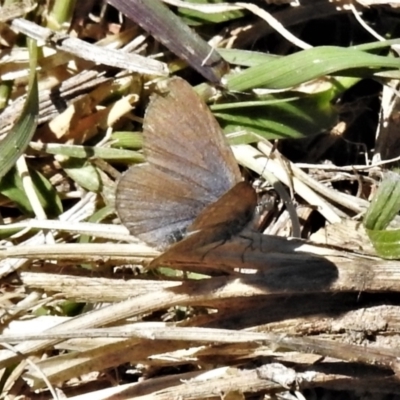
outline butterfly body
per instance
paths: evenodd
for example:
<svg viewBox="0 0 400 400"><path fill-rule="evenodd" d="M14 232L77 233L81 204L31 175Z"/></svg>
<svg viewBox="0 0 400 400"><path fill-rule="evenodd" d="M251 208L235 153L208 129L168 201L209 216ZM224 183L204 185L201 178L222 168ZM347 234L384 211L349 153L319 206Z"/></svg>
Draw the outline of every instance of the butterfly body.
<svg viewBox="0 0 400 400"><path fill-rule="evenodd" d="M174 251L185 251L219 241L225 241L242 230L252 218L257 202L256 194L250 184L243 182L237 163L221 129L207 106L198 96L187 82L180 78L173 78L168 81L166 90L162 93L153 95L144 117L143 130L143 148L147 163L139 166L131 167L122 177L118 183L116 197L116 208L122 222L132 234L163 251L170 247L167 253ZM172 244L184 236L187 231L187 236L180 242Z"/></svg>

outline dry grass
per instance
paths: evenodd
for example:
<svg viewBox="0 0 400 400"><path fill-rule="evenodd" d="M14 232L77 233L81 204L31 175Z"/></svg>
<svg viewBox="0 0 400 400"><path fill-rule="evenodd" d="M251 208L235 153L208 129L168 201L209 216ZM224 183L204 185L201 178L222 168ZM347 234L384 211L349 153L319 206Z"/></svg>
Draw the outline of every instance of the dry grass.
<svg viewBox="0 0 400 400"><path fill-rule="evenodd" d="M391 75L382 86L354 71L345 78L324 75L298 86L267 93L256 83L251 96L233 90L229 95L208 83L132 22L121 23L116 11L101 2L71 2L70 14L60 16L56 6L26 2L3 5L0 38L0 95L3 106L0 116L0 141L9 135L25 105L29 73L28 49L22 44L24 35L43 40L38 63L38 124L31 141L11 170L0 174L0 311L2 326L0 364L2 399L105 399L253 399L271 396L316 398L318 386L339 396L374 398L399 395L400 272L397 261L378 258L361 221L388 163L398 156L397 99L392 89L399 84ZM160 253L133 237L120 223L114 208L116 180L129 164L142 162L141 119L156 82L171 71L179 72L209 100L212 94L216 114L232 140L234 156L252 181L268 182L260 193L268 207L259 219L259 230L244 233L221 245L213 245L164 260L165 267L149 270L145 267ZM294 7L255 3L228 7L208 21L180 8L187 21L202 23L194 28L219 47L260 51L286 55L296 46L307 49L310 37L333 46L363 43L365 30L352 16L351 11L323 0ZM396 32L396 8L378 6L363 14L365 24L383 27L385 22ZM221 105L250 101L260 101L256 109L264 114L246 114L248 104L239 106L231 113L216 108ZM310 9L320 13L332 31L327 33L311 16ZM242 128L248 120L262 124L232 134L234 124ZM293 37L271 19L272 15L297 34ZM45 27L57 31L59 36L46 36ZM260 108L272 96L276 104ZM272 34L266 19L280 32ZM228 122L227 115L239 116L235 122ZM232 72L242 70L231 61ZM294 119L302 111L306 119ZM267 139L279 139L273 147ZM224 14L227 22L217 20ZM277 107L283 101L285 110Z"/></svg>

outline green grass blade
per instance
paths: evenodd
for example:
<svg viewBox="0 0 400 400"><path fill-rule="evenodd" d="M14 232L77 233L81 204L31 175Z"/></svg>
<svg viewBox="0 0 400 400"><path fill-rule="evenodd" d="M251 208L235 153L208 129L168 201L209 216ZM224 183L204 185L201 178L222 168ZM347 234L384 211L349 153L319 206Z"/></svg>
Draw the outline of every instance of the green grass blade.
<svg viewBox="0 0 400 400"><path fill-rule="evenodd" d="M364 218L364 224L369 237L376 251L381 257L389 259L396 259L400 258L400 230L384 230L400 211L400 175L396 173L390 172L382 182L373 198Z"/></svg>
<svg viewBox="0 0 400 400"><path fill-rule="evenodd" d="M54 186L50 183L48 179L39 172L33 168L30 168L30 175L32 179L33 184L39 200L46 213L50 217L56 217L60 215L63 211L63 206L60 198Z"/></svg>
<svg viewBox="0 0 400 400"><path fill-rule="evenodd" d="M244 16L246 12L245 10L238 10L224 11L213 13L206 13L199 11L187 8L182 7L178 7L177 12L178 10L179 15L183 17L183 21L188 24L193 26L198 25L205 23L211 24L212 23L223 23L231 20L240 18ZM188 3L203 4L208 4L210 0L189 0ZM213 3L220 3L225 0L218 0Z"/></svg>
<svg viewBox="0 0 400 400"><path fill-rule="evenodd" d="M243 91L257 87L267 87L271 89L281 89L293 87L317 78L342 71L358 69L357 73L361 76L363 74L370 75L374 72L378 72L387 69L400 69L400 64L399 59L371 54L355 49L330 46L323 46L306 50L277 59L266 62L248 69L238 74L227 77L227 86L229 90L238 91Z"/></svg>
<svg viewBox="0 0 400 400"><path fill-rule="evenodd" d="M364 224L367 229L372 230L381 230L386 228L400 210L400 176L396 173L389 173L381 183L371 202L371 203L364 218Z"/></svg>
<svg viewBox="0 0 400 400"><path fill-rule="evenodd" d="M279 95L271 95L269 100L260 100L258 106L256 101L250 102L244 106L236 108L234 103L228 104L221 104L212 107L214 114L220 122L225 132L230 133L237 131L244 131L257 133L267 139L301 138L317 134L336 125L338 118L338 109L332 104L332 100L336 92L334 86L325 91L305 96L300 94L297 99L291 98L281 99ZM215 108L221 110L215 113ZM238 105L244 103L236 103Z"/></svg>
<svg viewBox="0 0 400 400"><path fill-rule="evenodd" d="M130 149L137 150L142 149L143 145L143 136L141 132L133 132L119 131L115 131L111 136L111 147L120 147L123 149Z"/></svg>
<svg viewBox="0 0 400 400"><path fill-rule="evenodd" d="M139 163L144 161L144 156L136 151L121 149L102 147L75 145L58 144L54 143L46 144L30 143L30 147L35 150L44 152L48 154L61 155L74 158L86 159L94 157L109 161L123 161Z"/></svg>
<svg viewBox="0 0 400 400"><path fill-rule="evenodd" d="M29 201L23 188L21 177L20 177L15 168L13 168L5 174L2 178L0 182L0 193L6 197L14 203L23 214L33 217L34 215L31 205Z"/></svg>
<svg viewBox="0 0 400 400"><path fill-rule="evenodd" d="M30 217L34 217L34 212L24 189L21 178L16 169L13 168L4 176L0 183L0 193L11 200L20 209L22 213ZM40 173L31 167L29 172L33 182L35 191L41 204L48 216L55 217L62 213L63 209L61 201L56 191L49 181Z"/></svg>
<svg viewBox="0 0 400 400"><path fill-rule="evenodd" d="M75 158L71 158L66 161L62 162L61 164L66 174L80 186L89 191L98 193L101 189L101 180L98 172L95 166L84 160Z"/></svg>
<svg viewBox="0 0 400 400"><path fill-rule="evenodd" d="M368 235L370 239L373 244L377 254L383 258L390 259L400 259L400 230L367 230Z"/></svg>
<svg viewBox="0 0 400 400"><path fill-rule="evenodd" d="M13 167L18 159L25 151L36 130L38 119L38 89L36 72L37 60L37 49L36 42L29 39L30 68L29 87L25 104L22 112L16 124L7 135L0 143L0 179L4 177L7 172Z"/></svg>
<svg viewBox="0 0 400 400"><path fill-rule="evenodd" d="M252 67L263 63L273 61L282 57L276 55L265 53L253 51L239 49L235 49L219 48L218 51L225 60L231 64L239 65L241 66Z"/></svg>

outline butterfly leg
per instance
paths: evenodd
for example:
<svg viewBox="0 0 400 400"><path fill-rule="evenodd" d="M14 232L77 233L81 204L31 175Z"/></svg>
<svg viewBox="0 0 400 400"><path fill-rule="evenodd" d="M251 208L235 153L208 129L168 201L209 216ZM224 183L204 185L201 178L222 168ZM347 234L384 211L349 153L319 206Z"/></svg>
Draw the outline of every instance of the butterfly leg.
<svg viewBox="0 0 400 400"><path fill-rule="evenodd" d="M229 240L227 239L223 239L225 240L220 240L216 245L209 249L204 252L201 257L201 261L204 261L205 257L211 252L220 246L222 246Z"/></svg>
<svg viewBox="0 0 400 400"><path fill-rule="evenodd" d="M256 247L253 246L254 242L254 241L253 237L250 237L243 234L240 234L239 237L248 241L249 241L249 243L245 248L241 256L241 259L244 264L244 256L246 252L250 247L252 251L256 250ZM260 239L259 248L261 248L262 241L262 237L260 234Z"/></svg>

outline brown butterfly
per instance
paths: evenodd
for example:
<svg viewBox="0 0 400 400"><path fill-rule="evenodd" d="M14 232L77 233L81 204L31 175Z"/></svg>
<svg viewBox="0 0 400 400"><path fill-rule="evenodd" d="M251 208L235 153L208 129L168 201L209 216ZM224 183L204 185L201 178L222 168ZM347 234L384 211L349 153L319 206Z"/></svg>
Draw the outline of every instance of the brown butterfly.
<svg viewBox="0 0 400 400"><path fill-rule="evenodd" d="M257 203L256 193L249 183L242 181L241 174L232 152L219 125L207 106L187 82L180 78L175 77L168 80L165 91L153 95L144 117L143 130L143 150L148 163L131 167L121 178L117 186L116 201L116 208L122 222L133 235L161 250L169 249L160 257L153 261L152 265L158 264L167 259L173 253L190 251L214 243L223 243L243 230L252 219Z"/></svg>

